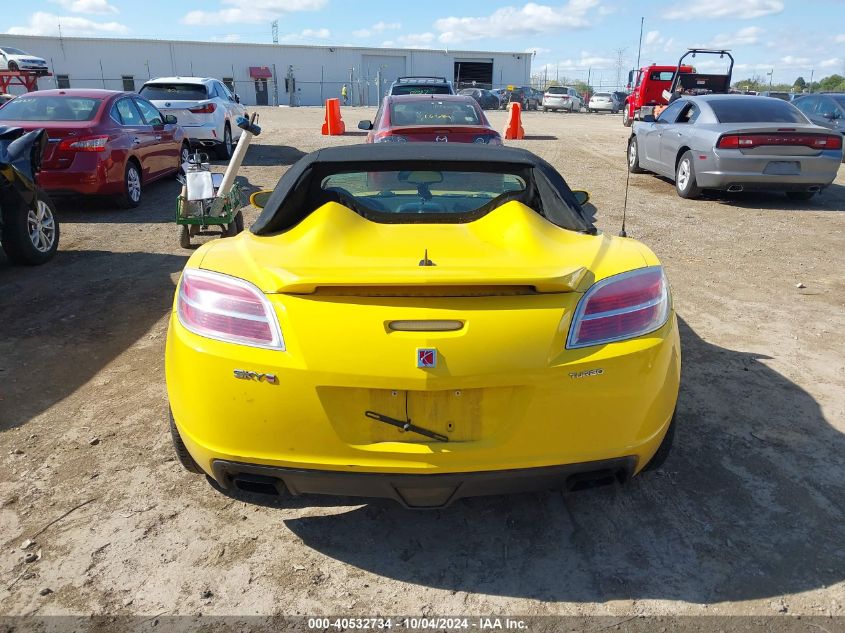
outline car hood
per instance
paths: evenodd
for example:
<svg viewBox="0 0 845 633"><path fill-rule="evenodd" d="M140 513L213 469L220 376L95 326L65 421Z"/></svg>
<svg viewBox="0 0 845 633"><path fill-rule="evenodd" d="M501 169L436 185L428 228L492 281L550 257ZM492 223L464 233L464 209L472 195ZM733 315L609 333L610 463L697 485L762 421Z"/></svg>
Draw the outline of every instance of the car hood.
<svg viewBox="0 0 845 633"><path fill-rule="evenodd" d="M475 221L457 224L392 224L372 222L338 203L325 204L292 229L276 235L257 236L247 231L236 237L206 244L195 253L188 265L249 280L266 293L310 294L328 288L354 294L356 289L415 288L432 296L460 289L472 293L508 292L508 288L544 292L582 292L600 278L660 262L647 248L633 240L602 235L588 235L559 228L517 201L502 205Z"/></svg>

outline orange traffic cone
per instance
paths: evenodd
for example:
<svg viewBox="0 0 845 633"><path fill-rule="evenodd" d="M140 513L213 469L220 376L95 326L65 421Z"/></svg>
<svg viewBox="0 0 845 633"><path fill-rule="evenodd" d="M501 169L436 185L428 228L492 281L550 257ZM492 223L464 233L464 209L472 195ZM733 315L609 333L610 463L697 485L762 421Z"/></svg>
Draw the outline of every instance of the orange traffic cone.
<svg viewBox="0 0 845 633"><path fill-rule="evenodd" d="M525 135L521 120L521 105L517 102L512 102L508 104L509 117L504 132L504 138L508 140L523 139Z"/></svg>
<svg viewBox="0 0 845 633"><path fill-rule="evenodd" d="M341 135L345 133L345 125L341 118L340 107L340 100L337 98L326 99L326 109L324 122L322 126L322 135Z"/></svg>

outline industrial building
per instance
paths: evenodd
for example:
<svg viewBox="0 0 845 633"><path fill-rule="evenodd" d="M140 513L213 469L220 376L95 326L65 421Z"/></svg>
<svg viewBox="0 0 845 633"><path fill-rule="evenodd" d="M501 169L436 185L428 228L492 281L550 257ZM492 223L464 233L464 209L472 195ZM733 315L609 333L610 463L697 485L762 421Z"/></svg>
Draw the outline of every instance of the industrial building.
<svg viewBox="0 0 845 633"><path fill-rule="evenodd" d="M95 88L138 90L147 79L164 76L209 76L221 79L233 89L246 105L320 105L326 98L339 96L343 84L348 84L351 105L376 105L395 77L406 75L443 76L461 87L474 85L487 88L529 84L532 53L298 45L156 40L0 35L0 44L14 47L48 60L53 76L39 79L39 88Z"/></svg>

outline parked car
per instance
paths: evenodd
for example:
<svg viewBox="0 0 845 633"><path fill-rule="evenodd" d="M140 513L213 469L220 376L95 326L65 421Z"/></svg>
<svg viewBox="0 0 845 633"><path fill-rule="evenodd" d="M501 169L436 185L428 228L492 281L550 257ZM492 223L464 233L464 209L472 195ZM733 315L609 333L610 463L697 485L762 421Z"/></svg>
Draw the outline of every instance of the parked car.
<svg viewBox="0 0 845 633"><path fill-rule="evenodd" d="M566 110L570 112L580 112L583 105L583 100L578 94L575 88L563 86L549 86L543 95L542 101L543 111L550 111Z"/></svg>
<svg viewBox="0 0 845 633"><path fill-rule="evenodd" d="M196 77L163 77L146 82L138 92L156 106L162 113L176 116L192 148L197 149L202 148L214 150L218 158L227 160L231 157L235 143L243 132L236 124L237 119L242 116L247 117L247 110L241 103L238 95L230 91L228 87L217 79Z"/></svg>
<svg viewBox="0 0 845 633"><path fill-rule="evenodd" d="M656 119L651 114L635 122L628 146L628 168L633 174L646 170L674 179L678 194L685 198L699 197L703 189L735 191L752 190L784 191L790 198L806 200L832 183L843 157L843 138L841 134L813 124L793 105L780 99L737 95L707 95L680 98L668 106Z"/></svg>
<svg viewBox="0 0 845 633"><path fill-rule="evenodd" d="M409 77L400 77L392 83L388 92L389 96L438 94L439 95L448 94L456 94L451 82L447 81L445 77L408 76Z"/></svg>
<svg viewBox="0 0 845 633"><path fill-rule="evenodd" d="M588 112L609 112L616 115L620 108L619 103L615 96L611 93L605 92L600 92L592 95L587 106Z"/></svg>
<svg viewBox="0 0 845 633"><path fill-rule="evenodd" d="M488 90L476 88L467 88L459 91L458 94L463 95L470 96L476 100L482 109L499 109L501 104L499 97Z"/></svg>
<svg viewBox="0 0 845 633"><path fill-rule="evenodd" d="M174 116L161 114L149 101L135 93L91 89L40 90L22 95L0 108L0 124L29 130L43 128L47 130L49 143L43 159L39 180L40 185L52 195L114 195L123 207L135 207L141 202L143 188L156 180L176 173L189 154L188 143Z"/></svg>
<svg viewBox="0 0 845 633"><path fill-rule="evenodd" d="M517 87L512 90L505 91L505 100L502 107L506 108L508 103L513 102L519 103L523 111L534 110L538 110L540 105L540 99L535 91L531 87L525 86Z"/></svg>
<svg viewBox="0 0 845 633"><path fill-rule="evenodd" d="M496 89L492 89L491 92L493 94L499 99L499 108L505 107L507 100L507 90L503 88Z"/></svg>
<svg viewBox="0 0 845 633"><path fill-rule="evenodd" d="M760 92L758 96L762 96L776 98L786 101L790 101L791 100L789 92L775 91L763 91L765 92Z"/></svg>
<svg viewBox="0 0 845 633"><path fill-rule="evenodd" d="M32 71L39 75L45 75L49 72L46 60L29 54L19 49L2 45L0 48L0 70L19 71Z"/></svg>
<svg viewBox="0 0 845 633"><path fill-rule="evenodd" d="M845 94L829 93L805 95L794 101L793 105L797 108L811 121L817 125L834 130L845 135Z"/></svg>
<svg viewBox="0 0 845 633"><path fill-rule="evenodd" d="M27 132L20 128L0 126L0 244L8 259L14 263L31 265L42 264L52 259L58 248L60 227L51 198L36 184L43 153L47 145L47 136L44 129L36 129Z"/></svg>
<svg viewBox="0 0 845 633"><path fill-rule="evenodd" d="M367 143L414 142L472 143L498 145L502 144L501 136L490 124L481 108L473 97L465 95L406 95L385 97L374 121L365 120L358 124L359 129L368 130Z"/></svg>
<svg viewBox="0 0 845 633"><path fill-rule="evenodd" d="M462 497L541 489L576 489L625 481L646 469L661 466L671 448L681 368L679 332L668 283L659 259L641 242L597 232L582 207L587 192L573 192L551 165L524 149L430 143L332 146L302 157L283 176L250 232L208 243L189 259L179 281L169 322L165 360L170 429L177 459L189 472L208 474L223 489L281 497L309 493L389 498L413 508L443 507Z"/></svg>

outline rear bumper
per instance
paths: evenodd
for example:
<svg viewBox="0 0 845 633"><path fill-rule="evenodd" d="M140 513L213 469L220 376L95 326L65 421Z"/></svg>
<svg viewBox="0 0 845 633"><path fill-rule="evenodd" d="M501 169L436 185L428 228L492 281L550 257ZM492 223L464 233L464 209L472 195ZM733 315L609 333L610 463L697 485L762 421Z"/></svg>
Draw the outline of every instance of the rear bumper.
<svg viewBox="0 0 845 633"><path fill-rule="evenodd" d="M45 169L40 172L38 177L40 186L53 196L72 195L106 195L117 194L122 191L122 180L118 178L110 179L110 172L94 153L80 153L68 168L62 169ZM111 170L116 174L119 170L122 176L122 166Z"/></svg>
<svg viewBox="0 0 845 633"><path fill-rule="evenodd" d="M457 499L468 497L505 494L551 489L574 490L616 482L625 483L633 474L638 460L633 455L621 458L546 467L467 473L421 475L324 471L284 468L215 460L212 465L214 478L223 489L268 494L319 494L392 499L409 508L438 508L447 506Z"/></svg>
<svg viewBox="0 0 845 633"><path fill-rule="evenodd" d="M618 109L611 103L589 103L588 108L592 110L613 112Z"/></svg>
<svg viewBox="0 0 845 633"><path fill-rule="evenodd" d="M212 122L199 125L184 125L180 124L184 132L186 138L192 147L212 147L222 144L222 130L218 131L216 124Z"/></svg>
<svg viewBox="0 0 845 633"><path fill-rule="evenodd" d="M831 184L835 179L842 160L842 152L834 150L821 152L816 156L806 156L800 157L772 155L744 156L737 150L718 150L705 160L696 161L695 169L697 184L703 188L726 189L732 186L740 186L749 190L804 191L813 186L822 188ZM765 172L770 163L778 161L796 162L800 165L796 174L769 174Z"/></svg>

